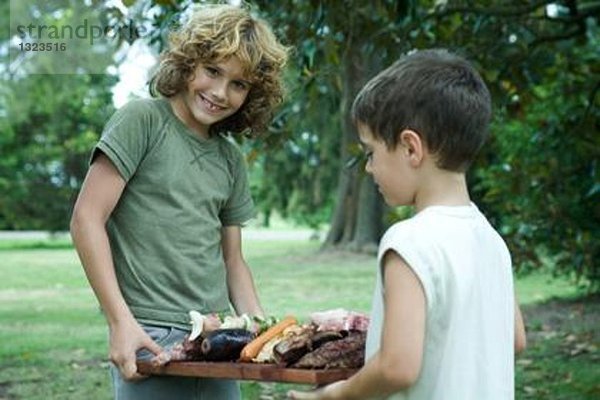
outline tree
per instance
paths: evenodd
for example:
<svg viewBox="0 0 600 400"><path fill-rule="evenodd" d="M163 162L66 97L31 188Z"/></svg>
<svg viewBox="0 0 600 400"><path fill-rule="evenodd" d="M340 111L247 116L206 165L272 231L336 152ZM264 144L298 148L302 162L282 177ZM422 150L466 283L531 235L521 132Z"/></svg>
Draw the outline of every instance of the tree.
<svg viewBox="0 0 600 400"><path fill-rule="evenodd" d="M0 144L2 156L0 162L0 229L34 229L58 231L67 229L73 203L86 171L91 149L98 139L103 125L113 111L111 89L116 77L104 75L33 75L11 82L5 82L5 101L3 105L9 116L0 127Z"/></svg>
<svg viewBox="0 0 600 400"><path fill-rule="evenodd" d="M569 1L562 3L549 1L521 2L410 2L378 1L368 7L356 1L330 3L312 1L308 7L305 2L292 2L284 11L279 3L276 10L263 5L271 17L287 28L283 31L291 43L312 42L317 49L312 74L319 75L327 60L337 60L342 80L340 114L344 135L340 160L344 161L354 145L354 132L347 115L349 103L359 87L379 67L372 60L378 60L385 65L402 53L414 48L447 47L463 54L475 62L484 75L492 91L497 111L494 126L494 136L469 177L475 198L508 240L517 266L539 266L550 258L557 273L587 277L592 289L598 289L600 273L598 260L600 245L594 238L600 237L599 182L597 170L599 136L598 91L599 86L598 19L600 4L592 1ZM337 203L326 245L349 244L351 248L359 248L377 239L383 210L367 180L358 172L349 175L341 172L338 186ZM297 60L304 69L307 58L302 45ZM338 42L327 41L323 36L340 37ZM551 167L562 167L558 172Z"/></svg>
<svg viewBox="0 0 600 400"><path fill-rule="evenodd" d="M60 54L49 57L36 57L7 44L9 37L4 36L0 39L11 54L3 53L3 67L0 73L2 84L0 95L0 108L3 117L0 122L0 229L16 229L67 230L71 209L86 171L91 149L98 139L103 126L113 110L111 89L117 79L114 75L105 74L91 74L82 68L79 74L55 74L54 63L60 59ZM63 23L74 23L76 14L68 1L48 1L32 5L25 2L15 2L14 6L23 7L21 11L29 14L21 18L47 26ZM107 68L106 57L99 57L96 51L95 68ZM8 12L4 12L2 18L8 18Z"/></svg>
<svg viewBox="0 0 600 400"><path fill-rule="evenodd" d="M407 10L397 6L396 2L388 1L378 2L374 5L363 2L346 2L326 3L318 1L294 1L284 8L269 2L259 2L260 9L266 13L289 43L300 43L294 58L295 68L303 73L300 77L301 90L305 91L303 116L310 122L317 116L322 118L325 109L332 110L328 114L329 125L335 124L337 128L323 129L324 125L312 124L319 136L333 135L334 140L330 140L328 148L321 150L337 163L337 180L331 179L325 182L331 194L337 193L329 231L325 243L325 247L343 245L355 249L374 248L383 230L383 202L372 181L358 168L345 168L346 162L359 154L356 130L348 115L354 96L371 75L391 60L393 53L385 40L388 26L407 17ZM319 168L331 166L323 160ZM330 116L337 116L341 122L337 122ZM288 140L294 140L293 132ZM320 91L314 92L316 86ZM372 56L377 51L377 57Z"/></svg>
<svg viewBox="0 0 600 400"><path fill-rule="evenodd" d="M407 214L407 210L385 210L372 184L359 169L349 170L344 167L348 159L357 155L356 134L347 114L353 97L365 81L400 55L412 49L446 47L464 55L475 63L490 87L496 108L492 139L468 176L474 198L507 239L517 266L540 265L550 258L557 272L588 278L597 290L600 285L599 201L600 187L597 171L598 149L598 88L599 84L598 19L600 4L593 0L537 1L403 1L381 0L369 3L353 0L334 2L293 0L288 2L254 1L255 11L266 15L284 40L295 47L289 78L292 95L263 141L249 147L250 158L263 167L261 175L254 178L254 188L265 211L273 207L292 215L307 216L332 207L331 227L325 246L345 246L356 249L373 247L387 222L386 218L393 213ZM139 1L136 5L155 6L152 22L157 29L151 38L157 43L164 43L164 30L190 5L188 1ZM323 171L338 171L337 179Z"/></svg>
<svg viewBox="0 0 600 400"><path fill-rule="evenodd" d="M531 268L549 264L557 274L577 277L592 290L600 290L600 243L593 238L600 237L600 193L598 184L597 161L600 157L600 137L597 133L600 122L598 91L600 87L600 64L598 18L600 14L600 5L596 2L570 1L563 4L539 1L525 5L478 7L447 6L432 16L440 29L460 13L462 24L454 26L451 45L465 49L480 65L493 92L497 112L493 127L492 140L470 176L475 195L492 221L500 230L509 243L517 267ZM485 35L485 31L502 33L502 40Z"/></svg>

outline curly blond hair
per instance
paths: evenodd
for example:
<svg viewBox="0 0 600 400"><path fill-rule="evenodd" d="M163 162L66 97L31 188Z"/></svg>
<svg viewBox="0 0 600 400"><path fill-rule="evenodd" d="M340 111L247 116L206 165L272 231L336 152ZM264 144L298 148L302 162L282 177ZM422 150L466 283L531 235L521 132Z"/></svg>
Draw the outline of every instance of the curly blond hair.
<svg viewBox="0 0 600 400"><path fill-rule="evenodd" d="M283 98L282 70L287 61L289 49L278 41L268 24L264 21L251 15L246 8L223 4L201 5L193 13L185 25L169 35L169 48L161 54L160 63L156 72L150 82L150 92L154 97L158 93L168 98L184 91L198 64L218 63L234 55L240 60L246 77L252 84L245 102L235 114L210 126L210 134L222 132L239 133L255 136L266 130L272 118L275 107L281 103Z"/></svg>

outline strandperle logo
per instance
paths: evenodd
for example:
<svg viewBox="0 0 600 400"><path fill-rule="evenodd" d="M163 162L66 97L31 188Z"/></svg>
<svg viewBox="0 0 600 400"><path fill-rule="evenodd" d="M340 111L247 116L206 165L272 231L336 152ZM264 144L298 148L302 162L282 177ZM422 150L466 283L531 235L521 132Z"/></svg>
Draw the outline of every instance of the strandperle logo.
<svg viewBox="0 0 600 400"><path fill-rule="evenodd" d="M108 18L103 7L94 7L90 0L56 0L49 2L42 0L10 0L10 30L9 67L13 73L54 74L75 74L79 73L98 74L107 73L107 68L114 64L113 57L119 51L123 51L123 47L148 33L143 27L126 18Z"/></svg>
<svg viewBox="0 0 600 400"><path fill-rule="evenodd" d="M91 24L88 19L84 18L82 23L76 26L68 25L52 25L30 23L27 25L17 25L16 30L19 38L23 39L34 40L42 42L46 39L55 40L64 40L83 39L91 45L101 43L103 39L117 40L121 38L129 40L134 40L142 36L145 31L143 27L138 27L131 21L127 21L122 25L113 26L109 25L104 26Z"/></svg>

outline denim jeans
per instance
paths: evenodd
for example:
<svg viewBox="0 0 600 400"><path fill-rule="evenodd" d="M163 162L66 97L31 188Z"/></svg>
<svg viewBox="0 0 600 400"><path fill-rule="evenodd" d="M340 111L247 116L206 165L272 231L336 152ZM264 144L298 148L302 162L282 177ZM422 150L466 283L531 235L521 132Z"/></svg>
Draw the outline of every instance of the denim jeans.
<svg viewBox="0 0 600 400"><path fill-rule="evenodd" d="M170 376L152 376L141 381L131 382L125 381L116 367L112 363L110 368L115 400L239 400L241 396L239 385L237 381L207 378L197 378ZM157 344L166 349L181 341L188 332L179 329L146 325L144 329ZM152 358L153 354L144 349L137 352L137 359L146 360Z"/></svg>

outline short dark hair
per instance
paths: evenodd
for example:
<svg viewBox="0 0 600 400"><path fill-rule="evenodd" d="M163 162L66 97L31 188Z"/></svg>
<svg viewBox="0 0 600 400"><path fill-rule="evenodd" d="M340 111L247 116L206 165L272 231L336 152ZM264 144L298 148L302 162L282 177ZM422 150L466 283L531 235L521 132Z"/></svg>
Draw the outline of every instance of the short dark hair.
<svg viewBox="0 0 600 400"><path fill-rule="evenodd" d="M367 83L359 93L354 101L351 112L352 118L355 124L363 124L370 129L375 138L384 140L389 148L395 148L399 132L410 128L419 134L431 153L437 155L437 166L443 169L462 172L466 171L487 138L489 124L491 117L491 99L489 91L480 75L468 61L443 49L432 49L412 52L402 57Z"/></svg>

